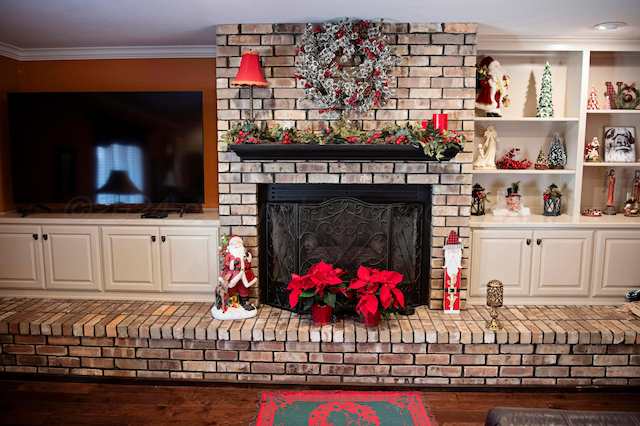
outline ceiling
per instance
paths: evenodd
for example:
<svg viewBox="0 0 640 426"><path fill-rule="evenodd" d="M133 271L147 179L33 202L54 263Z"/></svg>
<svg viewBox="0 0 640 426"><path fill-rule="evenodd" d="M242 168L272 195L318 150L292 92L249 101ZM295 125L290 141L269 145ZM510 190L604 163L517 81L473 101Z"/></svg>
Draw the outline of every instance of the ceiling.
<svg viewBox="0 0 640 426"><path fill-rule="evenodd" d="M579 37L640 38L640 0L418 0L327 0L303 3L297 0L90 0L0 0L0 42L22 49L53 48L147 46L190 46L215 44L215 24L247 23L322 22L343 17L370 19L383 19L388 22L479 22L479 35L554 36ZM609 21L624 21L627 26L614 31L605 32L592 29L595 24Z"/></svg>

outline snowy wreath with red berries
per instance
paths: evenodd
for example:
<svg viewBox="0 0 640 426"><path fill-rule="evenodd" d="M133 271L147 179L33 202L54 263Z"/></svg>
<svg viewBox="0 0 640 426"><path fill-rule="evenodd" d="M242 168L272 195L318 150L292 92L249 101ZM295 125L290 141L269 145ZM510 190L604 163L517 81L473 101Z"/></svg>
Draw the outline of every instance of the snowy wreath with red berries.
<svg viewBox="0 0 640 426"><path fill-rule="evenodd" d="M315 101L320 108L320 114L342 108L344 116L352 112L362 113L369 111L372 107L385 105L393 93L389 86L395 80L388 74L401 60L400 56L393 54L387 43L388 37L382 34L382 24L370 21L361 20L353 22L347 18L336 23L326 23L318 25L308 24L296 51L296 72L294 76L304 84L307 99Z"/></svg>

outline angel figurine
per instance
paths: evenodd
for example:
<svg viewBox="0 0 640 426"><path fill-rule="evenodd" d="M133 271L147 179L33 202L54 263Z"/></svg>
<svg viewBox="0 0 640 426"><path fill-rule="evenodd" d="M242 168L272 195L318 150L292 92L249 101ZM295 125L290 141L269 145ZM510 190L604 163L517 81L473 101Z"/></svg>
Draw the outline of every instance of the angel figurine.
<svg viewBox="0 0 640 426"><path fill-rule="evenodd" d="M495 156L496 158L496 143L498 140L497 133L491 124L484 133L485 139L485 143L478 146L478 157L474 163L474 169L496 169Z"/></svg>

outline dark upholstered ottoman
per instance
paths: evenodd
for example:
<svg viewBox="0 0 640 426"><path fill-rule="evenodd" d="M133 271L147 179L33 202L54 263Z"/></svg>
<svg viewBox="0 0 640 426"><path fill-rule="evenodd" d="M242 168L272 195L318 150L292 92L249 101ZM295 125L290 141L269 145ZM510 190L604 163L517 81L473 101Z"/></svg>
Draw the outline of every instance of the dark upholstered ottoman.
<svg viewBox="0 0 640 426"><path fill-rule="evenodd" d="M489 410L486 419L485 426L588 426L640 426L640 412L627 413L623 412L585 411L546 409L512 408L508 407L496 407Z"/></svg>

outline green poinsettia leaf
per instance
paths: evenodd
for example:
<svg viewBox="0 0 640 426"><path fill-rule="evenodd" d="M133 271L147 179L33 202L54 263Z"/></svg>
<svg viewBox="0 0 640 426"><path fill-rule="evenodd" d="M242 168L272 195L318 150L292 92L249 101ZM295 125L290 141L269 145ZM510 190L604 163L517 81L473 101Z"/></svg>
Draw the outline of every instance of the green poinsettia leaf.
<svg viewBox="0 0 640 426"><path fill-rule="evenodd" d="M324 298L324 302L333 308L335 308L336 300L336 294L335 294L331 292L326 292Z"/></svg>

